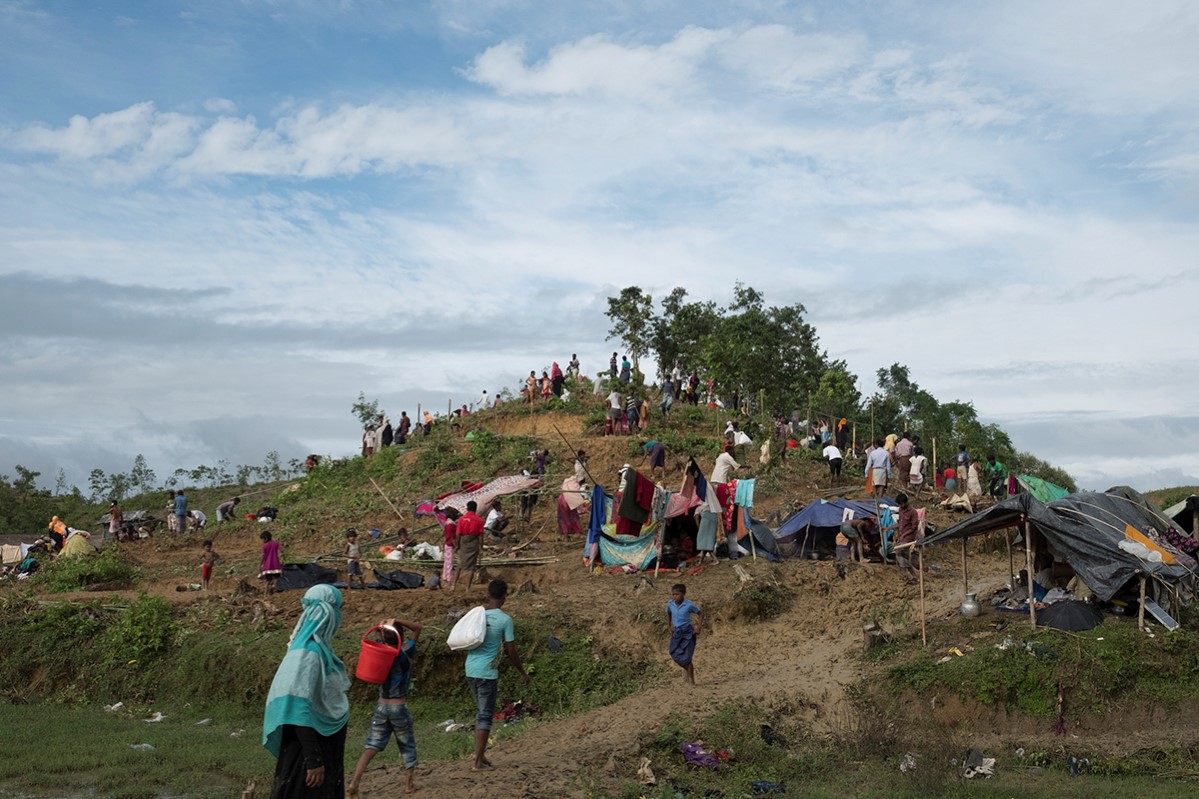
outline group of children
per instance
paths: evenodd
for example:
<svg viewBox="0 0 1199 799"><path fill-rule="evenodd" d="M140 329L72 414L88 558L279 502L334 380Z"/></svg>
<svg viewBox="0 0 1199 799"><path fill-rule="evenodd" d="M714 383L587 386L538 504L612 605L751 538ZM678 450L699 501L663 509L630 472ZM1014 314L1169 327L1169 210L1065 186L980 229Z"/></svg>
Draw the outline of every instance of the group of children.
<svg viewBox="0 0 1199 799"><path fill-rule="evenodd" d="M270 594L275 592L276 582L282 574L282 546L280 542L273 540L272 534L268 531L264 531L259 535L263 543L261 564L259 578L266 582L266 592ZM221 558L214 550L212 540L203 540L202 545L202 551L200 560L201 572L201 590L209 590L215 563Z"/></svg>

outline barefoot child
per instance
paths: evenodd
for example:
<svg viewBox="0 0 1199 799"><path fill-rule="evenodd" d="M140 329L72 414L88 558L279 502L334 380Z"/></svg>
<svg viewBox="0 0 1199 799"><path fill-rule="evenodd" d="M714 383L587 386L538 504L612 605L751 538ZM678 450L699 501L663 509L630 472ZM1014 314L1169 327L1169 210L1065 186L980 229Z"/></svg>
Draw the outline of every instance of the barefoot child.
<svg viewBox="0 0 1199 799"><path fill-rule="evenodd" d="M263 542L260 578L267 582L267 594L273 594L275 590L275 585L282 572L281 552L282 548L280 542L272 541L272 534L268 531L264 531L260 534L260 538Z"/></svg>
<svg viewBox="0 0 1199 799"><path fill-rule="evenodd" d="M364 749L347 788L349 797L358 797L361 777L374 756L383 750L393 733L404 763L406 779L405 793L415 792L414 771L417 760L412 717L406 703L412 668L412 659L416 653L416 642L420 635L421 625L414 622L392 619L382 621L381 635L384 642L393 647L402 644L386 680L378 689L378 702L374 711ZM411 631L407 639L403 641L404 629Z"/></svg>
<svg viewBox="0 0 1199 799"><path fill-rule="evenodd" d="M202 590L209 590L209 587L214 564L220 557L212 550L212 540L205 540L202 545L201 568L201 579Z"/></svg>
<svg viewBox="0 0 1199 799"><path fill-rule="evenodd" d="M347 558L347 588L353 588L356 578L360 588L365 588L365 584L362 570L360 546L357 542L357 533L353 530L346 532L346 542L342 553Z"/></svg>
<svg viewBox="0 0 1199 799"><path fill-rule="evenodd" d="M668 602L666 610L671 631L670 654L673 660L684 669L689 684L695 685L694 671L692 662L697 638L702 628L703 615L699 607L686 598L686 585L681 583L673 585L671 591L672 600ZM691 620L694 613L695 619L694 628Z"/></svg>

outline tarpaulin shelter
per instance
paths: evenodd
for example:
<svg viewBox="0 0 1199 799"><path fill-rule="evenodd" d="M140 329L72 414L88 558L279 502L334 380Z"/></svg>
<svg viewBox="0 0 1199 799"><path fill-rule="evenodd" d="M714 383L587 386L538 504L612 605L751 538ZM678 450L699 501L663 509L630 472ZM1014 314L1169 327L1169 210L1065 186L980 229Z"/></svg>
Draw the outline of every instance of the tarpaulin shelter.
<svg viewBox="0 0 1199 799"><path fill-rule="evenodd" d="M1032 494L1035 498L1044 503L1049 503L1065 497L1071 493L1066 489L1032 475L1017 475L1016 480L1022 490L1027 493Z"/></svg>
<svg viewBox="0 0 1199 799"><path fill-rule="evenodd" d="M497 498L540 487L542 482L536 477L521 475L512 475L497 478L472 491L454 493L437 500L436 507L443 510L449 507L454 507L461 513L466 513L467 502L474 500L477 504L476 514L484 515Z"/></svg>
<svg viewBox="0 0 1199 799"><path fill-rule="evenodd" d="M835 539L846 510L851 511L855 519L876 517L879 507L886 505L894 506L894 500L884 497L879 499L877 507L875 501L857 501L840 498L815 500L788 518L774 533L774 538L782 545L792 544L807 551L822 548L831 549L835 547Z"/></svg>
<svg viewBox="0 0 1199 799"><path fill-rule="evenodd" d="M1056 557L1066 562L1100 600L1108 601L1132 579L1150 577L1167 586L1192 581L1196 570L1196 561L1157 536L1164 529L1165 517L1136 491L1126 487L1118 487L1105 492L1078 492L1047 504L1026 493L1011 497L923 541L921 547L956 539L963 539L963 561L965 557L965 538L1015 527L1023 530L1027 568L1031 575L1035 548L1034 534L1039 534ZM1030 614L1035 619L1035 609L1030 607Z"/></svg>
<svg viewBox="0 0 1199 799"><path fill-rule="evenodd" d="M1186 499L1171 506L1162 511L1163 515L1169 518L1173 525L1182 530L1194 535L1196 529L1195 521L1199 514L1199 496L1191 495Z"/></svg>

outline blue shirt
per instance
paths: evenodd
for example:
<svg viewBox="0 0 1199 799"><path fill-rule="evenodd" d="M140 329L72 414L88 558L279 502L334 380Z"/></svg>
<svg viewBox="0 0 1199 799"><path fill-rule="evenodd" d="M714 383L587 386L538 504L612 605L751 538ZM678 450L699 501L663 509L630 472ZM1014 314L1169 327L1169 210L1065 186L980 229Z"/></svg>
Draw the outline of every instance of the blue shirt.
<svg viewBox="0 0 1199 799"><path fill-rule="evenodd" d="M416 653L416 643L409 639L404 641L385 682L379 686L379 699L395 699L406 698L409 690L411 675L412 659Z"/></svg>
<svg viewBox="0 0 1199 799"><path fill-rule="evenodd" d="M667 611L671 618L672 627L679 629L692 627L691 615L700 613L700 608L690 600L684 599L681 604L676 604L674 600L669 601L667 605Z"/></svg>
<svg viewBox="0 0 1199 799"><path fill-rule="evenodd" d="M514 641L514 627L511 617L498 608L486 609L487 629L484 641L480 646L468 651L465 664L465 677L494 680L498 678L498 671L496 667L502 643Z"/></svg>
<svg viewBox="0 0 1199 799"><path fill-rule="evenodd" d="M182 494L178 494L174 501L174 514L177 516L186 516L188 513L188 500L186 496Z"/></svg>

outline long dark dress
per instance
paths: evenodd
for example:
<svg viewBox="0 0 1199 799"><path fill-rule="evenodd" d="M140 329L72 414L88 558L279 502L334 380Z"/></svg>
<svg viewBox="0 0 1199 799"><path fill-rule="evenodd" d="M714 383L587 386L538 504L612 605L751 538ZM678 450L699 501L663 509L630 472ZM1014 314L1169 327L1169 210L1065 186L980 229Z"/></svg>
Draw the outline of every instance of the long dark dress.
<svg viewBox="0 0 1199 799"><path fill-rule="evenodd" d="M283 725L280 753L277 761L270 799L345 799L344 773L344 757L346 730L344 726L332 736L322 736L310 727ZM325 771L323 784L316 788L308 788L306 784L307 768L323 765Z"/></svg>

